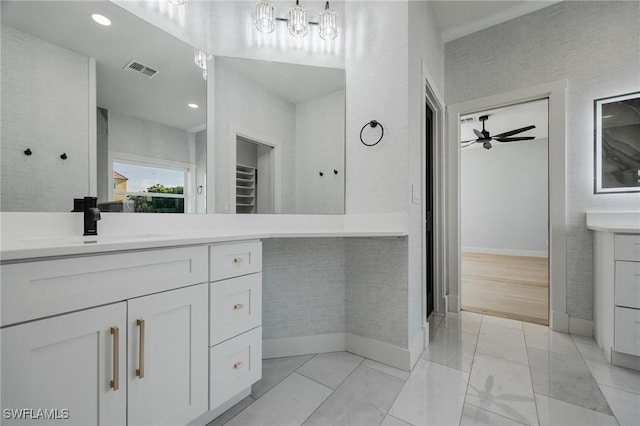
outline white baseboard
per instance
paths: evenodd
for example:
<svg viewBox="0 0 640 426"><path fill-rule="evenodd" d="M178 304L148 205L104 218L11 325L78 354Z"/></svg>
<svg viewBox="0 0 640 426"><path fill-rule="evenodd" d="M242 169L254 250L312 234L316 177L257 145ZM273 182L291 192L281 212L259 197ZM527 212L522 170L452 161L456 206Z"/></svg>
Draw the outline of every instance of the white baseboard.
<svg viewBox="0 0 640 426"><path fill-rule="evenodd" d="M413 368L420 358L425 348L425 341L429 342L428 341L429 329L429 324L427 323L420 332L416 334L416 336L413 340L410 345L410 369L413 370ZM426 340L424 339L426 335Z"/></svg>
<svg viewBox="0 0 640 426"><path fill-rule="evenodd" d="M539 257L544 258L548 257L548 251L527 250L511 249L484 248L477 247L461 247L461 253L479 253L484 254L507 255L514 256L535 257Z"/></svg>
<svg viewBox="0 0 640 426"><path fill-rule="evenodd" d="M459 312L460 310L460 305L459 300L460 300L459 296L453 295L449 294L451 295L448 295L448 311L446 312Z"/></svg>
<svg viewBox="0 0 640 426"><path fill-rule="evenodd" d="M552 330L565 333L569 333L569 317L567 313L552 311L550 317L549 326Z"/></svg>
<svg viewBox="0 0 640 426"><path fill-rule="evenodd" d="M593 329L594 325L593 321L576 318L569 317L569 333L574 334L590 337L593 337Z"/></svg>
<svg viewBox="0 0 640 426"><path fill-rule="evenodd" d="M232 407L245 398L251 394L251 386L250 386L239 393L235 396L230 399L226 402L215 408L214 410L205 412L200 416L188 423L187 426L202 426L206 425L211 422Z"/></svg>
<svg viewBox="0 0 640 426"><path fill-rule="evenodd" d="M611 357L611 361L614 365L622 367L636 370L640 370L640 357L628 354L620 353L621 352L612 351Z"/></svg>
<svg viewBox="0 0 640 426"><path fill-rule="evenodd" d="M375 340L347 333L346 338L346 350L349 352L401 369L407 371L411 371L411 350Z"/></svg>
<svg viewBox="0 0 640 426"><path fill-rule="evenodd" d="M346 333L334 333L326 334L285 338L267 339L263 339L263 359L275 358L292 356L321 353L343 351L346 349Z"/></svg>

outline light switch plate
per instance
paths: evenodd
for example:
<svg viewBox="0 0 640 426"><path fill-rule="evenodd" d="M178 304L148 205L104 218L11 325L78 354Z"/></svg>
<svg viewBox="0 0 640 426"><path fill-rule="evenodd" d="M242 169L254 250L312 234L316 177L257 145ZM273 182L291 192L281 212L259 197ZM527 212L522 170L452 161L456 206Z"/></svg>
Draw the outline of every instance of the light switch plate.
<svg viewBox="0 0 640 426"><path fill-rule="evenodd" d="M414 204L420 204L421 198L419 188L415 187L417 186L413 184L411 184L411 202Z"/></svg>

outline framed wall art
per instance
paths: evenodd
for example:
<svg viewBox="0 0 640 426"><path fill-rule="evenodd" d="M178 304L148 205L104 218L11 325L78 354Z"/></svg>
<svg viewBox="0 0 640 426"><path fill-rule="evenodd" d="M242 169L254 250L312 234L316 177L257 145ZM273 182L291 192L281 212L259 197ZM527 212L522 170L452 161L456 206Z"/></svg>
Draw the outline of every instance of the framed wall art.
<svg viewBox="0 0 640 426"><path fill-rule="evenodd" d="M607 193L640 192L640 92L639 92L594 100L595 160L595 193Z"/></svg>

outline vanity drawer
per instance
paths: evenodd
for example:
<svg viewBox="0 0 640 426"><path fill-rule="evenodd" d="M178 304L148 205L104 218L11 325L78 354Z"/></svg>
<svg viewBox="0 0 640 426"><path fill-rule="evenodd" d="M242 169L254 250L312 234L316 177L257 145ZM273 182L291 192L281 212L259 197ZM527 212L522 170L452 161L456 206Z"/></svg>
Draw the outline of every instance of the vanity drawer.
<svg viewBox="0 0 640 426"><path fill-rule="evenodd" d="M206 246L143 251L0 265L2 281L0 288L1 310L1 322L2 326L87 308L195 284L207 282L208 274L208 250Z"/></svg>
<svg viewBox="0 0 640 426"><path fill-rule="evenodd" d="M210 262L211 266L210 277L211 282L224 279L253 273L262 271L262 246L260 241L252 241L250 242L214 245L210 247Z"/></svg>
<svg viewBox="0 0 640 426"><path fill-rule="evenodd" d="M620 306L640 309L640 262L615 261L615 305Z"/></svg>
<svg viewBox="0 0 640 426"><path fill-rule="evenodd" d="M210 299L210 345L214 345L260 325L262 321L262 273L257 273L211 283L209 295Z"/></svg>
<svg viewBox="0 0 640 426"><path fill-rule="evenodd" d="M212 410L262 378L262 327L258 327L232 339L210 348L209 410Z"/></svg>
<svg viewBox="0 0 640 426"><path fill-rule="evenodd" d="M640 235L621 235L615 234L615 260L632 261L640 262Z"/></svg>
<svg viewBox="0 0 640 426"><path fill-rule="evenodd" d="M622 353L640 356L640 310L619 307L615 307L615 331L614 350Z"/></svg>

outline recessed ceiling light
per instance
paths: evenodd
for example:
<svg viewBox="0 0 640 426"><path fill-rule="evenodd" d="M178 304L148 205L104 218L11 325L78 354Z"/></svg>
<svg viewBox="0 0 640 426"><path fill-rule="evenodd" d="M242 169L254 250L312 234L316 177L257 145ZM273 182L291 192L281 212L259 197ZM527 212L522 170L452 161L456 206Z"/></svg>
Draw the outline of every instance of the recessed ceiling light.
<svg viewBox="0 0 640 426"><path fill-rule="evenodd" d="M108 18L100 14L95 13L91 15L92 19L97 23L104 26L110 26L112 21Z"/></svg>
<svg viewBox="0 0 640 426"><path fill-rule="evenodd" d="M602 118L605 119L613 117L613 115L603 115Z"/></svg>
<svg viewBox="0 0 640 426"><path fill-rule="evenodd" d="M195 109L199 108L199 105L194 103L190 103L189 102L188 107Z"/></svg>

